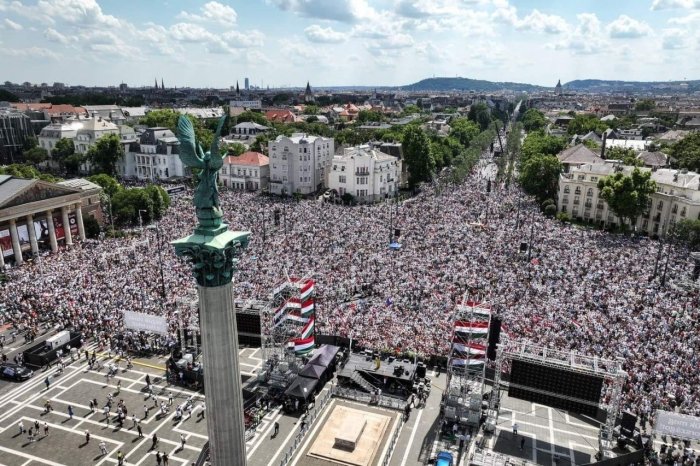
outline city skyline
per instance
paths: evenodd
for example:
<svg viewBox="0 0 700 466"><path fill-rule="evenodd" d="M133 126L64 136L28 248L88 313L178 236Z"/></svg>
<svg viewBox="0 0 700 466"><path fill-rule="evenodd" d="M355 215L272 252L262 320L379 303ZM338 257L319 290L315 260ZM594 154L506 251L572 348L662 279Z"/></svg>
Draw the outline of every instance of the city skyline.
<svg viewBox="0 0 700 466"><path fill-rule="evenodd" d="M535 84L552 87L559 78L563 83L576 79L612 79L642 81L700 79L700 64L685 58L696 55L700 47L700 0L622 0L614 3L595 0L551 4L534 0L341 0L198 1L173 0L157 2L74 0L40 0L29 3L0 0L0 58L5 64L0 80L96 85L148 86L164 77L167 86L225 88L249 78L252 87L303 87L308 80L314 86L403 86L432 76L459 77Z"/></svg>

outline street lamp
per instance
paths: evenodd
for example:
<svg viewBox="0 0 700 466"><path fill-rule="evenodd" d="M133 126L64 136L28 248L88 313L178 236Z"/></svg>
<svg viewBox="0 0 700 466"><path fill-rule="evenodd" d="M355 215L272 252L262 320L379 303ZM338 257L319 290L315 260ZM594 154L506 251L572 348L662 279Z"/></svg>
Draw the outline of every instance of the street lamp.
<svg viewBox="0 0 700 466"><path fill-rule="evenodd" d="M143 209L139 209L138 212L139 221L140 231L141 235L143 235L143 223L142 219L141 212L145 212L148 213L148 211Z"/></svg>

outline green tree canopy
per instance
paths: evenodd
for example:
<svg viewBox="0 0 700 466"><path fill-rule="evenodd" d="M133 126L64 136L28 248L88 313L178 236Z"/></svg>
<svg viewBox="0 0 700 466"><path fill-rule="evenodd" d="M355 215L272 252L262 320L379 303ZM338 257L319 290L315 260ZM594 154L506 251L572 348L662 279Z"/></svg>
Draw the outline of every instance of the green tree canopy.
<svg viewBox="0 0 700 466"><path fill-rule="evenodd" d="M54 147L51 152L51 158L59 164L63 168L65 168L65 163L67 158L75 153L74 140L67 138L61 138Z"/></svg>
<svg viewBox="0 0 700 466"><path fill-rule="evenodd" d="M305 105L303 113L306 115L318 115L319 111L319 107L315 105Z"/></svg>
<svg viewBox="0 0 700 466"><path fill-rule="evenodd" d="M418 126L412 125L405 130L403 138L403 152L405 163L407 164L409 175L408 183L411 188L415 187L418 183L430 180L435 169L435 161L432 156L430 149L430 142L424 131Z"/></svg>
<svg viewBox="0 0 700 466"><path fill-rule="evenodd" d="M67 173L74 175L79 173L80 167L84 162L85 158L83 155L76 153L68 156L63 160L63 164Z"/></svg>
<svg viewBox="0 0 700 466"><path fill-rule="evenodd" d="M635 150L631 148L619 147L613 147L606 150L605 158L611 160L620 160L625 165L638 166L642 166L643 162L637 158L637 154Z"/></svg>
<svg viewBox="0 0 700 466"><path fill-rule="evenodd" d="M556 155L566 148L567 144L565 139L558 137L544 134L544 132L538 131L529 133L523 142L521 150L521 163L523 163L535 155Z"/></svg>
<svg viewBox="0 0 700 466"><path fill-rule="evenodd" d="M471 142L479 133L481 131L477 123L465 118L454 118L450 123L450 136L456 138L464 147L469 146Z"/></svg>
<svg viewBox="0 0 700 466"><path fill-rule="evenodd" d="M232 143L230 143L226 144L225 149L226 150L228 155L238 156L246 151L246 148L243 144L236 142Z"/></svg>
<svg viewBox="0 0 700 466"><path fill-rule="evenodd" d="M87 178L87 180L98 185L102 187L105 194L111 198L123 189L122 185L114 178L112 176L102 173L100 174L94 175Z"/></svg>
<svg viewBox="0 0 700 466"><path fill-rule="evenodd" d="M630 225L634 225L636 218L645 212L651 195L655 192L656 186L655 182L651 178L651 171L646 171L642 172L639 168L635 168L630 176L619 172L598 181L598 187L600 191L600 196L607 202L609 207L622 221L628 220Z"/></svg>
<svg viewBox="0 0 700 466"><path fill-rule="evenodd" d="M381 113L377 111L371 110L361 110L358 112L357 121L360 125L369 122L378 122L382 121L383 117Z"/></svg>
<svg viewBox="0 0 700 466"><path fill-rule="evenodd" d="M685 168L689 170L697 172L700 171L700 132L693 132L670 146L669 151L669 155L677 160L677 162L680 168Z"/></svg>
<svg viewBox="0 0 700 466"><path fill-rule="evenodd" d="M535 155L522 164L520 171L520 181L525 192L536 197L539 202L556 197L559 179L562 168L561 164L555 156L549 155Z"/></svg>
<svg viewBox="0 0 700 466"><path fill-rule="evenodd" d="M269 126L270 122L266 119L263 113L249 110L247 110L236 116L231 119L231 125L234 126L239 123L246 122L253 122L265 126Z"/></svg>
<svg viewBox="0 0 700 466"><path fill-rule="evenodd" d="M476 123L479 127L481 131L486 130L489 126L491 122L491 115L488 106L484 103L478 103L471 105L468 114L468 119Z"/></svg>
<svg viewBox="0 0 700 466"><path fill-rule="evenodd" d="M592 114L578 114L569 123L567 127L567 133L572 136L576 134L584 135L591 131L594 131L600 134L608 128L608 125Z"/></svg>
<svg viewBox="0 0 700 466"><path fill-rule="evenodd" d="M700 220L684 219L676 223L675 230L676 237L680 242L684 244L692 251L696 251L700 250Z"/></svg>
<svg viewBox="0 0 700 466"><path fill-rule="evenodd" d="M548 121L544 114L539 110L534 108L530 108L522 116L522 123L524 128L527 132L536 131L542 130L546 128Z"/></svg>
<svg viewBox="0 0 700 466"><path fill-rule="evenodd" d="M113 176L116 170L116 164L124 155L124 148L120 140L119 135L115 134L110 134L100 137L88 150L86 157L90 162L100 173L104 173Z"/></svg>
<svg viewBox="0 0 700 466"><path fill-rule="evenodd" d="M41 147L34 147L34 148L27 150L23 152L24 159L29 163L36 165L41 163L47 160L48 156L47 150Z"/></svg>
<svg viewBox="0 0 700 466"><path fill-rule="evenodd" d="M417 105L413 104L408 104L410 105L405 106L402 112L401 111L402 115L406 116L414 114L420 113L420 109Z"/></svg>
<svg viewBox="0 0 700 466"><path fill-rule="evenodd" d="M636 102L635 106L635 110L638 111L648 111L653 110L656 106L656 102L652 99L644 99L637 102Z"/></svg>
<svg viewBox="0 0 700 466"><path fill-rule="evenodd" d="M57 182L61 180L49 174L39 172L36 168L30 165L22 164L12 164L5 166L0 166L0 175L8 175L20 178L31 179L38 179L49 182Z"/></svg>
<svg viewBox="0 0 700 466"><path fill-rule="evenodd" d="M180 113L171 109L150 110L144 117L140 119L139 123L151 127L165 127L177 134L177 123ZM213 139L214 132L208 128L205 122L190 115L186 115L190 120L194 126L196 139L202 146L205 151L208 150ZM212 123L215 127L218 122Z"/></svg>

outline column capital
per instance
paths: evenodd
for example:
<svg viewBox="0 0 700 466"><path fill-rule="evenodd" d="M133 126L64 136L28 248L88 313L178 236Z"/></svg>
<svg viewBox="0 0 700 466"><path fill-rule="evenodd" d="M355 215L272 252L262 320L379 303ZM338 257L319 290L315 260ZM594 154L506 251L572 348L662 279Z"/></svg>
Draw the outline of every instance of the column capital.
<svg viewBox="0 0 700 466"><path fill-rule="evenodd" d="M15 225L16 223L16 219L14 218L13 218L9 219L10 226L11 225Z"/></svg>

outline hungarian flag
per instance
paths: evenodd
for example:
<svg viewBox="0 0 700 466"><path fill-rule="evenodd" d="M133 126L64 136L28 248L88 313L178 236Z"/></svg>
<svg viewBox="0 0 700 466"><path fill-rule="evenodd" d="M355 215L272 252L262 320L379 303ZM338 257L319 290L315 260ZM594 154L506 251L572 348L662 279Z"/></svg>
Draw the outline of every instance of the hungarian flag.
<svg viewBox="0 0 700 466"><path fill-rule="evenodd" d="M486 353L486 345L474 343L463 344L456 342L453 345L453 350L460 353L465 355L468 354L473 358L483 358Z"/></svg>
<svg viewBox="0 0 700 466"><path fill-rule="evenodd" d="M461 304L461 310L465 312L470 312L477 315L487 316L491 314L491 311L489 306L482 304L478 302L471 301L467 301Z"/></svg>
<svg viewBox="0 0 700 466"><path fill-rule="evenodd" d="M284 304L289 308L296 309L300 309L301 307L301 300L300 300L296 298L291 298Z"/></svg>
<svg viewBox="0 0 700 466"><path fill-rule="evenodd" d="M474 337L478 337L482 338L487 336L488 332L488 327L489 323L480 321L475 322L471 321L455 321L455 332L459 334L469 334Z"/></svg>
<svg viewBox="0 0 700 466"><path fill-rule="evenodd" d="M300 290L300 296L301 300L304 300L308 298L314 290L314 283L312 280L308 280L301 285Z"/></svg>
<svg viewBox="0 0 700 466"><path fill-rule="evenodd" d="M308 338L312 336L314 332L315 323L315 319L312 315L309 319L302 330L301 334L301 338L304 339Z"/></svg>
<svg viewBox="0 0 700 466"><path fill-rule="evenodd" d="M301 315L294 311L288 313L286 319L305 324L309 322L309 318L301 316Z"/></svg>
<svg viewBox="0 0 700 466"><path fill-rule="evenodd" d="M313 350L315 342L313 336L307 338L295 339L293 340L295 353L299 355L301 354L305 354Z"/></svg>
<svg viewBox="0 0 700 466"><path fill-rule="evenodd" d="M453 366L466 366L468 362L470 367L473 368L484 365L484 361L482 360L477 360L471 359L468 361L465 359L458 358L456 359L452 359L452 362L451 360Z"/></svg>
<svg viewBox="0 0 700 466"><path fill-rule="evenodd" d="M301 312L303 315L307 315L313 312L314 308L314 303L313 299L309 299L309 300L304 301L301 306Z"/></svg>

